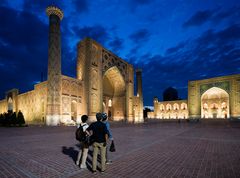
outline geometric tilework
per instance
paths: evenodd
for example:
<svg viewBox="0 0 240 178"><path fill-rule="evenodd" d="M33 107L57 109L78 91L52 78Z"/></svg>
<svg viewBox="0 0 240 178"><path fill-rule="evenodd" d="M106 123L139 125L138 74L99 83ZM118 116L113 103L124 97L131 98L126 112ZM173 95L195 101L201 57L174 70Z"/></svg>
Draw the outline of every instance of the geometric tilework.
<svg viewBox="0 0 240 178"><path fill-rule="evenodd" d="M60 115L61 97L61 82L62 84L61 75L61 46L60 25L60 20L59 16L52 14L49 17L49 39L48 60L48 87L47 108L47 115Z"/></svg>
<svg viewBox="0 0 240 178"><path fill-rule="evenodd" d="M217 87L222 89L229 93L230 89L230 82L228 81L224 81L222 82L215 82L207 84L204 84L200 86L200 94L201 96L204 92L213 87Z"/></svg>
<svg viewBox="0 0 240 178"><path fill-rule="evenodd" d="M126 82L127 80L126 81L127 71L127 66L128 64L120 58L111 53L104 49L102 49L102 68L103 74L110 68L114 66L116 66L119 70L123 77Z"/></svg>

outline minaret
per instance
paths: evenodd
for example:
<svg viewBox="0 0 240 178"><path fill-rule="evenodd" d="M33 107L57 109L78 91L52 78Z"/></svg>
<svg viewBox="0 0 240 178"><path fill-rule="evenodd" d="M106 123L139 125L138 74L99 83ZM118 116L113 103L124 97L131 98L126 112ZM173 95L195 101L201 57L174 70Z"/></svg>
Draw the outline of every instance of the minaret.
<svg viewBox="0 0 240 178"><path fill-rule="evenodd" d="M154 100L154 104L153 102L154 106L154 117L157 118L157 113L159 112L158 109L158 99L155 95Z"/></svg>
<svg viewBox="0 0 240 178"><path fill-rule="evenodd" d="M139 105L138 116L138 121L136 122L141 122L145 121L143 119L143 101L142 86L142 70L140 69L136 69L136 80L137 84L136 82L137 86L137 97L139 98L138 102L139 100L138 107Z"/></svg>
<svg viewBox="0 0 240 178"><path fill-rule="evenodd" d="M47 6L46 12L49 17L49 34L48 55L48 72L47 93L47 103L46 124L49 125L57 125L60 123L61 115L61 90L62 85L61 78L61 42L60 21L62 20L63 16L63 12L58 8L53 6L49 6L48 8Z"/></svg>

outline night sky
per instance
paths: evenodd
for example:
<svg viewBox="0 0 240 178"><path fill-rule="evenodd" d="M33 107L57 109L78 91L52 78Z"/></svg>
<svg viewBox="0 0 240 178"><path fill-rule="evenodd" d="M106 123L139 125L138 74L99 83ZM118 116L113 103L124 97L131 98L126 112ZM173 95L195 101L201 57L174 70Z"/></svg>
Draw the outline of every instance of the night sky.
<svg viewBox="0 0 240 178"><path fill-rule="evenodd" d="M47 79L48 29L48 19L44 9L49 5L56 5L64 11L64 17L61 24L62 36L62 73L72 77L76 76L76 44L85 37L91 37L108 49L136 67L143 68L143 83L144 105L153 105L153 97L157 96L161 101L163 91L170 86L175 87L178 91L180 98L187 99L187 85L189 80L196 80L226 75L240 74L240 0L166 0L72 0L50 1L44 0L0 0L0 97L4 97L7 90L14 88L19 88L21 93L32 90L34 85L41 80L41 72L45 81Z"/></svg>

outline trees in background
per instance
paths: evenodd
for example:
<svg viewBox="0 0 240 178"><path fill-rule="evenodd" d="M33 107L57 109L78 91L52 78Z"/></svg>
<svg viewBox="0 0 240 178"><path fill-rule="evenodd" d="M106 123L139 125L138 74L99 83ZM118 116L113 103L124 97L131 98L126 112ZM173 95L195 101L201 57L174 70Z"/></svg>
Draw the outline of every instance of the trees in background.
<svg viewBox="0 0 240 178"><path fill-rule="evenodd" d="M6 113L0 114L0 126L24 126L25 124L25 120L22 112L20 110L18 113L10 111L9 111Z"/></svg>
<svg viewBox="0 0 240 178"><path fill-rule="evenodd" d="M147 117L147 113L152 111L150 108L146 107L145 107L143 111L145 120Z"/></svg>

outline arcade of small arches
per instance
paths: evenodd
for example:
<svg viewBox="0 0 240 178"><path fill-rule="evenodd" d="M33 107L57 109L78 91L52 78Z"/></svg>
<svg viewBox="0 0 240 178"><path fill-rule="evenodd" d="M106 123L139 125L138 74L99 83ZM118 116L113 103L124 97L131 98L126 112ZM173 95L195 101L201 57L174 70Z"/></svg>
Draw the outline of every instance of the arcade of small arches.
<svg viewBox="0 0 240 178"><path fill-rule="evenodd" d="M161 113L159 117L159 115L157 115L157 119L158 117L160 118L171 119L169 118L176 119L184 119L188 117L188 113L186 112L187 110L187 105L186 103L182 103L180 104L176 103L172 104L168 103L167 105L166 103L166 107L164 104L160 104L159 108L160 108Z"/></svg>
<svg viewBox="0 0 240 178"><path fill-rule="evenodd" d="M179 100L181 101L160 102L158 102L157 98L155 98L154 105L154 112L147 113L149 118L166 119L184 119L188 118L188 109L187 104L185 100L183 101Z"/></svg>

